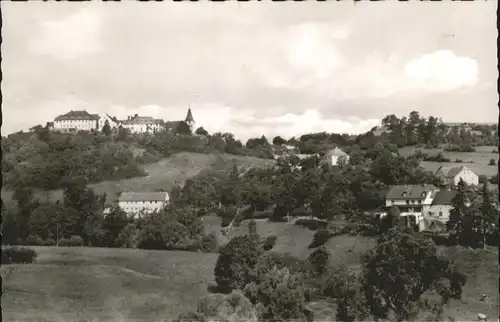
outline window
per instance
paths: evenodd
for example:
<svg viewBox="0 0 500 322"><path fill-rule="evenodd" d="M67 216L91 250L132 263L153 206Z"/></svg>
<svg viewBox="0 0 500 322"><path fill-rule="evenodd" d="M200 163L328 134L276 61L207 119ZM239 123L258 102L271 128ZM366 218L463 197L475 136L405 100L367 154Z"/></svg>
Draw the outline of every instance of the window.
<svg viewBox="0 0 500 322"><path fill-rule="evenodd" d="M410 204L410 201L408 200L406 200L406 204Z"/></svg>
<svg viewBox="0 0 500 322"><path fill-rule="evenodd" d="M439 213L439 216L442 216L443 214L441 210Z"/></svg>
<svg viewBox="0 0 500 322"><path fill-rule="evenodd" d="M429 211L428 214L430 217L432 214L432 212Z"/></svg>
<svg viewBox="0 0 500 322"><path fill-rule="evenodd" d="M393 200L391 200L391 204L394 204L396 202Z"/></svg>
<svg viewBox="0 0 500 322"><path fill-rule="evenodd" d="M420 200L418 200L418 204L422 204L422 201Z"/></svg>

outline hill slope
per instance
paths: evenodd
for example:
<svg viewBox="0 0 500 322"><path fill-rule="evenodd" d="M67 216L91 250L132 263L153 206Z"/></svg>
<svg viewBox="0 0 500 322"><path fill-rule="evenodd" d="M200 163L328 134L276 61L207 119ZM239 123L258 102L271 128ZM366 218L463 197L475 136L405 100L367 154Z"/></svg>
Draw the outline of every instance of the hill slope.
<svg viewBox="0 0 500 322"><path fill-rule="evenodd" d="M99 194L105 193L108 195L107 202L108 205L116 201L120 192L125 191L152 192L161 190L168 191L177 183L182 185L185 180L197 174L204 169L214 165L230 167L234 164L245 167L249 167L253 166L260 167L273 163L275 161L248 156L238 156L227 154L206 154L186 152L182 152L154 163L143 165L142 167L148 175L144 177L138 177L113 181L105 181L89 185ZM61 200L62 196L62 190L57 190L45 191L37 190L37 197L43 200ZM2 200L6 203L12 202L12 192L7 190L2 190Z"/></svg>

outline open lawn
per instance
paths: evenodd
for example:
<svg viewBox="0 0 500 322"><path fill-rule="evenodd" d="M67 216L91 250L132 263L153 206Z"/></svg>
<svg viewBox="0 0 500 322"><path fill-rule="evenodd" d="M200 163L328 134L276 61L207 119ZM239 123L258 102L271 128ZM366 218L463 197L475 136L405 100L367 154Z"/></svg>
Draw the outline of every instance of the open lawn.
<svg viewBox="0 0 500 322"><path fill-rule="evenodd" d="M443 156L449 159L452 162L443 162L445 163L424 161L420 164L426 169L430 171L437 171L441 167L459 166L463 165L469 168L479 175L484 175L490 177L498 173L498 169L497 165L491 166L488 161L493 158L498 164L499 157L499 153L493 153L492 151L498 148L491 146L481 146L476 148L477 152L452 152L444 151L444 149L423 149L412 147L406 147L399 150L399 154L406 156L412 154L415 150L419 150L430 155L436 155L440 152L442 152ZM461 162L454 162L458 159L463 161Z"/></svg>
<svg viewBox="0 0 500 322"><path fill-rule="evenodd" d="M239 156L227 154L204 154L198 153L182 152L154 163L148 164L141 166L149 174L144 177L139 177L114 181L106 181L90 185L98 194L107 193L107 204L110 205L116 200L122 191L152 192L161 190L168 191L177 183L182 185L186 179L194 176L204 169L219 161L229 166L236 164L245 167L256 166L258 167L273 163L275 161L246 156ZM35 194L40 199L53 201L62 199L62 190L46 191L39 191ZM2 199L6 204L12 201L12 191L2 190Z"/></svg>
<svg viewBox="0 0 500 322"><path fill-rule="evenodd" d="M177 251L154 251L127 249L33 247L39 254L36 264L3 265L1 269L4 280L2 301L4 321L163 321L177 317L180 313L195 309L199 299L207 294L207 286L214 282L213 271L217 255ZM450 316L458 320L475 320L479 312L493 318L498 315L498 251L471 250L458 248L439 248L445 255L455 261L468 277L462 301L454 301L445 310L445 318ZM257 222L257 230L262 236L279 235L275 251L287 252L305 259L310 252L307 248L312 238L312 232L290 224ZM357 271L360 264L359 255L373 247L374 241L367 238L348 236L339 236L331 239L326 246L331 251L331 265L344 264ZM309 307L314 309L317 320L331 320L336 308L327 302L311 302ZM247 233L247 223L243 223L229 234L233 236ZM485 293L488 297L483 303L479 299L480 293Z"/></svg>
<svg viewBox="0 0 500 322"><path fill-rule="evenodd" d="M216 259L216 254L204 254L189 252L150 251L126 249L34 247L39 255L36 264L2 266L2 275L4 279L2 300L3 316L4 321L159 321L170 320L186 310L195 309L198 299L207 294L207 284L213 281L213 270Z"/></svg>

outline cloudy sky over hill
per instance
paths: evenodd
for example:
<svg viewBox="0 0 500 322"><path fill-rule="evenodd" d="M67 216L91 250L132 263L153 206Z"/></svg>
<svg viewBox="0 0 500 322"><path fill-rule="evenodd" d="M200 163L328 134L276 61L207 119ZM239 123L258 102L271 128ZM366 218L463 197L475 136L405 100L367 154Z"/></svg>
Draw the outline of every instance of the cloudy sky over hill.
<svg viewBox="0 0 500 322"><path fill-rule="evenodd" d="M446 121L497 122L496 1L439 3L356 3L346 1L325 3L149 3L128 2L114 3L1 3L3 16L2 49L3 135L38 124L42 124L71 109L110 113L122 118L135 113L173 120L183 118L190 105L197 123L211 132L228 131L243 139L261 134L290 136L319 131L356 133L369 130L386 114L406 115L412 110L441 117Z"/></svg>

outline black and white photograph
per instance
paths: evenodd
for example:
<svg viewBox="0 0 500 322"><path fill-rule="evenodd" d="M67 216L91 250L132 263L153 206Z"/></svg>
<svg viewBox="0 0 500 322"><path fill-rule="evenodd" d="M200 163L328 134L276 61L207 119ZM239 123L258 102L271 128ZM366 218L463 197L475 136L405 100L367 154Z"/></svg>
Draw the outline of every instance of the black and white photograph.
<svg viewBox="0 0 500 322"><path fill-rule="evenodd" d="M177 1L1 1L1 48L1 170L1 308L3 321L204 322L499 321L499 132L497 1L345 1L251 1L245 2Z"/></svg>

